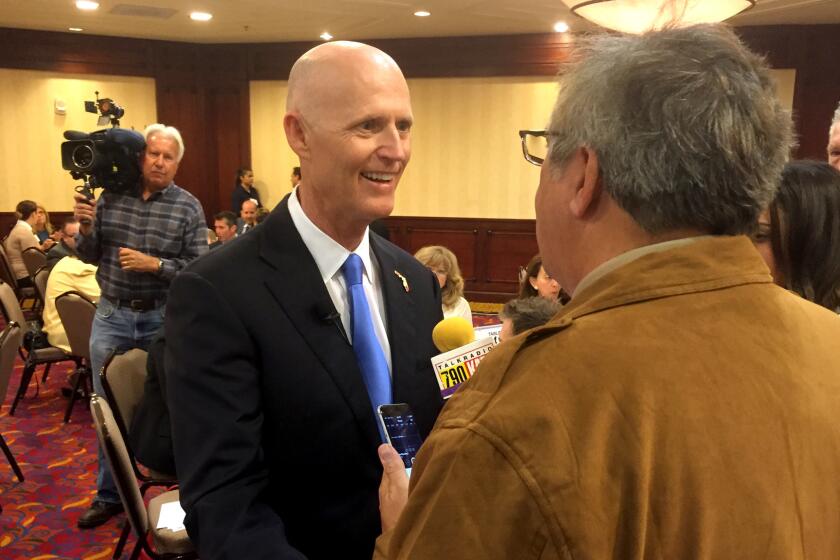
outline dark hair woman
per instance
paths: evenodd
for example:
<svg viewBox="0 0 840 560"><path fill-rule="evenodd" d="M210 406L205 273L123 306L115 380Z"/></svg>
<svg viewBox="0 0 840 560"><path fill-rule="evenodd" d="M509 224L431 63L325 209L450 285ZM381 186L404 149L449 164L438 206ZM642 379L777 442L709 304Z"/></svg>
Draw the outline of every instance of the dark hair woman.
<svg viewBox="0 0 840 560"><path fill-rule="evenodd" d="M37 247L44 251L48 250L55 242L49 238L41 245L35 233L35 228L38 217L37 211L38 205L32 200L23 200L16 205L16 213L17 221L5 241L5 249L8 260L19 286L24 287L33 286L30 277L22 256L23 251L32 247Z"/></svg>
<svg viewBox="0 0 840 560"><path fill-rule="evenodd" d="M260 200L258 191L254 186L254 175L252 170L248 167L243 167L237 170L236 177L236 183L232 192L231 199L232 211L239 217L242 204L245 200L253 199L256 202L258 207L262 206Z"/></svg>
<svg viewBox="0 0 840 560"><path fill-rule="evenodd" d="M784 166L780 186L776 197L759 219L758 230L754 237L757 248L766 261L776 283L795 292L804 298L834 311L840 311L840 172L826 163L814 161L793 161Z"/></svg>
<svg viewBox="0 0 840 560"><path fill-rule="evenodd" d="M520 269L520 286L518 298L525 298L538 296L550 299L557 299L563 304L567 303L570 297L554 279L547 273L542 265L542 259L540 255L535 255L529 262L526 267Z"/></svg>

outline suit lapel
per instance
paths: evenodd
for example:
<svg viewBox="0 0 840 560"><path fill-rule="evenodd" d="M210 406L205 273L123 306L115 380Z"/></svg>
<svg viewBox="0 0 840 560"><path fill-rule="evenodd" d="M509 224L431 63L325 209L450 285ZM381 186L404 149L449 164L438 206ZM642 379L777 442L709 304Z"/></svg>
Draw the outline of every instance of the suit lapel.
<svg viewBox="0 0 840 560"><path fill-rule="evenodd" d="M291 219L286 197L258 229L249 235L259 235L260 256L272 269L265 281L266 286L338 387L352 411L361 430L374 446L379 442L378 430L368 395L352 348L342 333L340 319L325 318L331 314L335 317L337 313L314 260L302 240Z"/></svg>
<svg viewBox="0 0 840 560"><path fill-rule="evenodd" d="M407 396L401 391L405 385L406 377L412 375L415 369L415 315L414 302L410 292L410 288L399 266L397 254L393 247L376 235L371 235L370 239L374 254L378 262L381 274L381 280L388 324L387 327L392 359L392 388L395 402L406 402Z"/></svg>

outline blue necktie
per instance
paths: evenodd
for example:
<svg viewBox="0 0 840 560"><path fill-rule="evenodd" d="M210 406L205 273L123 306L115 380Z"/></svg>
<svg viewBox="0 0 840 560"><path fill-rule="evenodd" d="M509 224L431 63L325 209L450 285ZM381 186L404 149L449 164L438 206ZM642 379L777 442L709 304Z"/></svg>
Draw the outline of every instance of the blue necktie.
<svg viewBox="0 0 840 560"><path fill-rule="evenodd" d="M375 333L370 310L362 283L362 274L363 264L361 259L356 253L351 253L341 268L347 287L350 304L352 344L375 415L379 405L392 403L391 379L385 355ZM380 436L385 439L380 426Z"/></svg>

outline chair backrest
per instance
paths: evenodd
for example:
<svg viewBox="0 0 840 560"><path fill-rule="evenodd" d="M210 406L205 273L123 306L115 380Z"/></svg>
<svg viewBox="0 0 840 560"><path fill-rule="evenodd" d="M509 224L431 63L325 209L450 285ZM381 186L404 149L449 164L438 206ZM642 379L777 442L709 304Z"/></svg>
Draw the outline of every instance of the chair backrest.
<svg viewBox="0 0 840 560"><path fill-rule="evenodd" d="M71 352L75 356L80 356L90 363L90 351L89 347L92 328L97 306L82 293L75 291L69 291L59 295L55 300L55 306L67 336Z"/></svg>
<svg viewBox="0 0 840 560"><path fill-rule="evenodd" d="M14 366L15 359L22 342L23 333L19 324L15 322L8 323L0 336L0 405L4 401L9 382Z"/></svg>
<svg viewBox="0 0 840 560"><path fill-rule="evenodd" d="M13 291L17 292L17 279L11 267L4 246L5 243L0 245L0 280L7 283L12 287Z"/></svg>
<svg viewBox="0 0 840 560"><path fill-rule="evenodd" d="M46 266L41 266L32 276L33 283L38 296L44 305L46 302L46 288L51 269Z"/></svg>
<svg viewBox="0 0 840 560"><path fill-rule="evenodd" d="M149 528L148 514L133 470L131 460L124 440L117 426L112 410L105 398L93 393L90 402L90 407L97 435L101 446L104 451L127 516L139 539L145 539Z"/></svg>
<svg viewBox="0 0 840 560"><path fill-rule="evenodd" d="M21 256L28 273L30 277L34 278L36 272L41 268L45 266L47 262L45 253L39 247L30 247L22 251Z"/></svg>
<svg viewBox="0 0 840 560"><path fill-rule="evenodd" d="M14 291L13 286L5 282L0 282L0 300L6 320L17 322L23 329L27 324L24 314L17 296Z"/></svg>
<svg viewBox="0 0 840 560"><path fill-rule="evenodd" d="M135 411L144 393L144 388L147 372L146 368L148 353L140 349L133 349L121 354L114 353L106 361L101 373L103 384L106 391L106 395L115 410L118 423L124 438L128 433L128 429L131 425Z"/></svg>

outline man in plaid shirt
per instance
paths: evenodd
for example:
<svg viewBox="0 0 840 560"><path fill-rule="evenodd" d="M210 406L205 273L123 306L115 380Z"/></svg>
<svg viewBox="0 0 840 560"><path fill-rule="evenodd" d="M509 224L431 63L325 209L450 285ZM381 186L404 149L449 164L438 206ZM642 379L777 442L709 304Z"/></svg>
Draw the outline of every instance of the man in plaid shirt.
<svg viewBox="0 0 840 560"><path fill-rule="evenodd" d="M109 354L115 350L146 349L163 322L167 293L171 281L190 261L207 251L206 225L202 205L192 194L174 184L173 180L184 152L183 142L177 129L154 123L144 130L146 147L140 161L142 176L136 190L124 193L105 191L95 205L81 195L76 194L75 217L82 223L77 240L77 250L83 261L98 265L97 279L102 293L92 328L90 349L94 388L97 393L104 394L98 374ZM110 471L100 448L96 497L91 506L78 520L78 528L92 528L104 523L123 509Z"/></svg>

